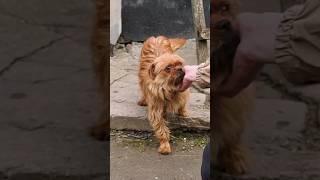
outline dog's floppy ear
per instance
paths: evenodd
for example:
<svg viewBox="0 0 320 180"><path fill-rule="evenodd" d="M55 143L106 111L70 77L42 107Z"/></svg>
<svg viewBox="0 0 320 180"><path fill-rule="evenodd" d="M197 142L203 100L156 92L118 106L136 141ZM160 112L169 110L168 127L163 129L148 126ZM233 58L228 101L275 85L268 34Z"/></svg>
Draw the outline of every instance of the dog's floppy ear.
<svg viewBox="0 0 320 180"><path fill-rule="evenodd" d="M156 76L155 71L155 63L151 64L151 65L149 69L149 74L150 78L154 80Z"/></svg>
<svg viewBox="0 0 320 180"><path fill-rule="evenodd" d="M180 38L177 38L173 39L169 39L171 48L172 48L173 52L174 52L180 48L186 43L186 39Z"/></svg>

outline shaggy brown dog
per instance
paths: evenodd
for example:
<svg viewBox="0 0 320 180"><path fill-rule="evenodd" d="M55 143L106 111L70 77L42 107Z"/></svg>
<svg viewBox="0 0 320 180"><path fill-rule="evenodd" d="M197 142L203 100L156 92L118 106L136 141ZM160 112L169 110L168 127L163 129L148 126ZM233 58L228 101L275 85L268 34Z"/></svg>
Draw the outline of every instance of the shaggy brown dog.
<svg viewBox="0 0 320 180"><path fill-rule="evenodd" d="M247 170L247 162L246 151L241 141L241 137L245 127L246 122L250 117L252 110L255 97L255 89L253 85L251 85L232 98L220 97L215 97L214 101L216 105L214 112L214 146L217 152L215 162L219 169L230 174L237 175L245 173ZM232 71L232 61L236 51L237 46L240 40L238 33L234 30L235 24L235 19L238 8L237 0L211 0L211 22L213 22L211 25L212 34L211 49L214 62L214 70L216 79L214 79L218 89L220 84L224 82Z"/></svg>
<svg viewBox="0 0 320 180"><path fill-rule="evenodd" d="M97 124L92 128L90 133L94 137L99 140L103 140L108 139L109 122L107 119L107 104L106 100L107 96L107 87L106 82L108 81L106 77L107 73L107 63L109 54L107 49L108 31L109 18L107 16L109 13L109 8L107 8L107 0L95 0L96 10L95 20L92 33L92 37L91 41L92 41L91 47L92 47L93 56L92 60L97 79L99 83L99 92L101 96L103 101L103 105L99 119Z"/></svg>
<svg viewBox="0 0 320 180"><path fill-rule="evenodd" d="M139 73L139 82L142 93L142 96L138 104L142 106L148 106L148 118L157 138L159 139L160 145L158 152L162 154L166 154L171 153L171 148L169 143L170 139L170 131L166 124L166 112L170 112L177 113L182 116L187 116L186 104L189 94L188 90L184 92L179 92L178 90L182 83L185 74L183 68L184 60L173 52L185 44L186 40L182 39L169 39L163 36L158 37L151 37L145 41L141 53L141 57Z"/></svg>

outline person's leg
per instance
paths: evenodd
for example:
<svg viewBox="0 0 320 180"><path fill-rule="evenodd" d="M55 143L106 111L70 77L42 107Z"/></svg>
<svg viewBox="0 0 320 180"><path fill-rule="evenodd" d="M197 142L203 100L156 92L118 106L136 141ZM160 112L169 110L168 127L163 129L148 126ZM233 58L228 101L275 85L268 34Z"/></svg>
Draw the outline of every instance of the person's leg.
<svg viewBox="0 0 320 180"><path fill-rule="evenodd" d="M211 158L210 154L211 154L210 148L210 144L211 143L207 144L204 150L203 155L202 161L201 172L202 180L210 180L210 166ZM212 171L211 173L213 173Z"/></svg>

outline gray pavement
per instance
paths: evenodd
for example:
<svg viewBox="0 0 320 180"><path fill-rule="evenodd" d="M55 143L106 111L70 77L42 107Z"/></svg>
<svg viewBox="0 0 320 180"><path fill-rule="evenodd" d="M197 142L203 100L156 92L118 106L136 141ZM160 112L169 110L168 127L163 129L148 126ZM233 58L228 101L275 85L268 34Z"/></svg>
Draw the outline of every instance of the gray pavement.
<svg viewBox="0 0 320 180"><path fill-rule="evenodd" d="M197 134L183 133L181 134L173 133L172 142L173 153L167 156L161 155L157 152L158 140L152 136L152 133L148 133L144 135L138 134L139 138L132 138L138 136L133 133L129 133L117 132L112 134L110 161L111 163L110 176L112 180L136 180L140 179L155 180L201 180L200 169L201 169L202 155L203 148L207 141L207 136L204 134Z"/></svg>
<svg viewBox="0 0 320 180"><path fill-rule="evenodd" d="M12 1L0 0L0 52L1 56L0 67L0 139L1 143L0 164L0 179L18 180L55 179L106 179L107 159L106 155L107 143L93 140L87 133L89 127L97 121L99 100L97 96L95 82L91 68L89 42L94 6L90 1L85 0L57 1L41 0L19 1Z"/></svg>
<svg viewBox="0 0 320 180"><path fill-rule="evenodd" d="M248 175L237 177L233 177L226 175L218 175L216 178L224 180L234 179L245 180L258 180L262 179L275 180L279 179L292 180L299 180L320 179L320 149L319 112L319 93L320 89L318 84L306 86L294 86L286 81L276 66L271 65L265 67L257 82L257 98L255 110L252 120L248 122L248 127L245 134L244 140L249 147L250 169Z"/></svg>

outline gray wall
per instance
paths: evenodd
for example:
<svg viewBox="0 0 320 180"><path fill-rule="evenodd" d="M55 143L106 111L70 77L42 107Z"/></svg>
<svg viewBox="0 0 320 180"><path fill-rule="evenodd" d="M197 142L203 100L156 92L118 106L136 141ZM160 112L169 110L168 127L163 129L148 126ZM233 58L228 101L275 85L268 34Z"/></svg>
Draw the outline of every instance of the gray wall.
<svg viewBox="0 0 320 180"><path fill-rule="evenodd" d="M191 0L122 0L122 26L123 24L122 34L125 40L132 41L143 41L150 36L165 35L171 37L175 37L194 38L194 34L191 4ZM242 12L280 12L295 4L303 2L305 0L241 0L241 6L240 8ZM209 25L209 15L210 0L203 0L204 2L205 14L207 26Z"/></svg>
<svg viewBox="0 0 320 180"><path fill-rule="evenodd" d="M123 37L127 40L138 41L143 41L150 36L164 35L171 37L176 37L193 38L194 36L191 2L191 0L122 0L122 23L123 27L122 32ZM203 0L207 25L209 25L209 14L210 0Z"/></svg>

